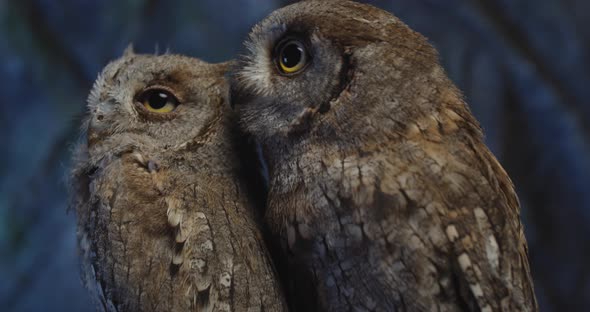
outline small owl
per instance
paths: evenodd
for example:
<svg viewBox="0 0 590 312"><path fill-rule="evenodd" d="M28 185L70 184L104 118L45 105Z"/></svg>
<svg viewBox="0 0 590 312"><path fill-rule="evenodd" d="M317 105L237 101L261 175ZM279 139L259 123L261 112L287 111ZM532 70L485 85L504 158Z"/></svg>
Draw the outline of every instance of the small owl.
<svg viewBox="0 0 590 312"><path fill-rule="evenodd" d="M229 107L225 103L228 87L224 77L228 64L208 64L196 59L175 55L137 55L130 51L121 58L109 64L99 76L88 99L88 115L82 129L87 132L87 142L79 147L72 180L73 204L76 212L84 284L96 297L99 310L107 311L285 311L284 300L254 214L254 207L242 177L243 170L239 167Z"/></svg>
<svg viewBox="0 0 590 312"><path fill-rule="evenodd" d="M290 262L290 294L313 288L318 311L537 311L517 197L509 177L483 142L482 130L457 89L439 65L437 53L424 37L413 31L391 14L371 6L347 1L305 1L277 10L253 28L245 44L248 51L232 71L231 102L240 115L240 125L259 142L269 170L268 205L265 218L274 236L280 238Z"/></svg>

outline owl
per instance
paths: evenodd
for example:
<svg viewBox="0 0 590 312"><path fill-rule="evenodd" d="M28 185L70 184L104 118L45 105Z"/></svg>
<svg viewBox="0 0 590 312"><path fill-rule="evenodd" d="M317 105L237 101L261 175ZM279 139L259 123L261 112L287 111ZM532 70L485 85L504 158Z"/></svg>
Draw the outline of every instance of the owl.
<svg viewBox="0 0 590 312"><path fill-rule="evenodd" d="M268 168L269 190L265 219L274 237L278 238L289 261L289 293L310 290L317 311L537 311L517 196L510 178L484 143L482 131L463 98L439 64L437 53L427 40L389 13L369 5L346 1L305 1L277 10L254 27L245 43L246 51L231 73L231 103L238 113L241 128L257 140Z"/></svg>
<svg viewBox="0 0 590 312"><path fill-rule="evenodd" d="M98 310L106 311L285 311L283 295L256 219L255 202L244 180L245 170L239 166L236 138L230 108L226 103L228 87L224 74L229 64L209 64L197 59L175 55L140 55L128 50L123 57L109 64L99 76L89 96L87 118L83 126L88 141L78 147L72 177L72 201L76 214L84 284L96 298Z"/></svg>

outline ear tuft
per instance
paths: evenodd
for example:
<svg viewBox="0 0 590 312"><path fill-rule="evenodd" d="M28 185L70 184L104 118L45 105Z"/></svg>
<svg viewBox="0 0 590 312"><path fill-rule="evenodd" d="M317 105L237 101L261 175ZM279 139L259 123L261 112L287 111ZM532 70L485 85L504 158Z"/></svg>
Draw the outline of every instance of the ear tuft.
<svg viewBox="0 0 590 312"><path fill-rule="evenodd" d="M134 48L133 47L133 43L130 43L126 48L123 53L123 57L130 57L135 56Z"/></svg>

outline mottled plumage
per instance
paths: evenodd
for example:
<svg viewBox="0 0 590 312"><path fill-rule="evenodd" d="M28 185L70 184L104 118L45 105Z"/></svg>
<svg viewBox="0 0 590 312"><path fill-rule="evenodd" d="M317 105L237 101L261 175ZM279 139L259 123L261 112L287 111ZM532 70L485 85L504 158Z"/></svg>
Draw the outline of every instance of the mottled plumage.
<svg viewBox="0 0 590 312"><path fill-rule="evenodd" d="M83 126L88 140L79 147L72 180L73 204L77 215L83 280L97 300L99 310L110 311L285 311L282 294L255 218L253 204L242 177L232 132L232 122L225 102L227 87L224 76L228 64L208 64L199 60L175 55L149 56L129 53L107 66L97 80L89 97L87 122ZM151 98L157 103L146 107ZM168 112L158 112L172 107L176 108Z"/></svg>
<svg viewBox="0 0 590 312"><path fill-rule="evenodd" d="M529 267L527 249L519 214L519 203L509 177L483 142L482 132L461 95L439 65L437 53L424 37L410 29L391 14L371 6L347 1L305 1L278 10L254 27L246 43L248 52L232 72L232 104L239 113L241 127L259 141L269 168L269 192L266 219L276 237L280 237L290 264L290 294L311 290L316 297L315 309L325 311L537 311ZM296 70L297 50L281 43L286 41L296 41L296 47L306 53L304 66Z"/></svg>

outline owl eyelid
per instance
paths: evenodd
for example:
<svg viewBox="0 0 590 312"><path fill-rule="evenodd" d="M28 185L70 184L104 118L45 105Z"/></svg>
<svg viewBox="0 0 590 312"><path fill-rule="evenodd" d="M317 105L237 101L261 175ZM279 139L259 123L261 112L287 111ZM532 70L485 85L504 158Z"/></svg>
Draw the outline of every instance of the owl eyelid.
<svg viewBox="0 0 590 312"><path fill-rule="evenodd" d="M276 40L274 45L273 48L273 56L277 56L280 51L282 46L286 43L290 42L291 41L298 41L302 43L306 48L308 46L303 42L305 41L299 37L301 36L293 35L285 35L280 38L281 39Z"/></svg>
<svg viewBox="0 0 590 312"><path fill-rule="evenodd" d="M169 93L177 100L179 105L183 103L184 101L181 96L178 95L174 90L174 89L165 85L159 84L152 84L154 85L149 85L141 90L135 94L134 99L136 103L140 98L142 94L144 94L149 91L154 90L161 90L165 91Z"/></svg>

